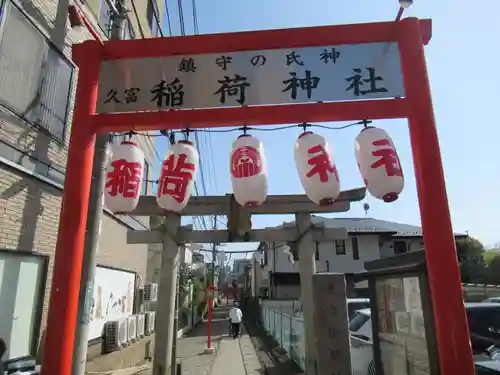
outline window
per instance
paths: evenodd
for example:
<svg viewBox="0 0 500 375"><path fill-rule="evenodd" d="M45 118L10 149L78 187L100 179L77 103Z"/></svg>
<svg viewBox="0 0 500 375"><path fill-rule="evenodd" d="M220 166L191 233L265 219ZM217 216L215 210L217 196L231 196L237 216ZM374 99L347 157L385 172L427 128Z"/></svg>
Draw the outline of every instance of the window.
<svg viewBox="0 0 500 375"><path fill-rule="evenodd" d="M317 242L315 242L315 260L320 260L319 253L319 243Z"/></svg>
<svg viewBox="0 0 500 375"><path fill-rule="evenodd" d="M156 0L148 0L147 9L147 15L148 23L151 33L152 37L156 37L160 36L160 32L159 25L160 22L158 5Z"/></svg>
<svg viewBox="0 0 500 375"><path fill-rule="evenodd" d="M394 253L397 254L403 254L407 252L407 245L405 241L394 241Z"/></svg>
<svg viewBox="0 0 500 375"><path fill-rule="evenodd" d="M352 247L353 259L355 260L359 260L359 252L358 241L357 237L353 237L352 240Z"/></svg>
<svg viewBox="0 0 500 375"><path fill-rule="evenodd" d="M345 255L346 253L346 247L345 240L335 240L335 246L336 254L339 255Z"/></svg>
<svg viewBox="0 0 500 375"><path fill-rule="evenodd" d="M47 257L28 252L4 250L0 250L0 335L7 343L7 352L2 360L11 360L31 355L35 355L38 342L39 330L41 322L47 265Z"/></svg>
<svg viewBox="0 0 500 375"><path fill-rule="evenodd" d="M7 2L5 10L5 16L3 24L3 31L0 44L0 70L2 74L0 81L0 101L16 114L50 133L54 138L63 141L68 120L68 110L74 67L35 27L13 3ZM19 48L20 44L24 48Z"/></svg>

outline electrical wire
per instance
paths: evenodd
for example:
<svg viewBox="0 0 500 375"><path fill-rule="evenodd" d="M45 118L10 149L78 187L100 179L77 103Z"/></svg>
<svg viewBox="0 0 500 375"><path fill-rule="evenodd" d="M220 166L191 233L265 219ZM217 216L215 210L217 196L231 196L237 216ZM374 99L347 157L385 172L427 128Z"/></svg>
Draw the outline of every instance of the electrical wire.
<svg viewBox="0 0 500 375"><path fill-rule="evenodd" d="M171 23L170 12L168 6L168 0L165 0L165 17L166 15L167 24L169 32L169 36L173 36Z"/></svg>
<svg viewBox="0 0 500 375"><path fill-rule="evenodd" d="M141 37L143 39L145 38L144 29L143 31L142 25L140 21L135 3L135 1L133 0L131 0L131 2L133 10L138 26ZM130 25L130 20L127 16L127 19Z"/></svg>
<svg viewBox="0 0 500 375"><path fill-rule="evenodd" d="M311 124L305 123L275 127L246 127L248 126L217 129L196 129L188 128L185 130L180 130L170 131L170 133L177 134L181 133L185 134L187 129L191 133L219 133L242 132L252 131L269 132L300 128L304 130L311 128L317 128L329 130L342 130L362 125L366 127L373 122L369 120L363 120L348 124L341 126L332 126L317 124ZM129 134L136 135L142 135L148 137L154 137L165 136L165 134L150 134L132 131L118 134L123 135Z"/></svg>
<svg viewBox="0 0 500 375"><path fill-rule="evenodd" d="M179 17L180 25L181 36L185 36L186 35L185 30L185 25L184 20L183 9L182 0L178 0L177 2L178 8Z"/></svg>
<svg viewBox="0 0 500 375"><path fill-rule="evenodd" d="M159 16L157 13L157 5L156 0L149 0L153 5L153 1L154 2L156 6L150 5L152 6L152 10L153 16L157 25L159 33L160 33L160 37L164 37L161 25L159 18ZM156 37L156 36L157 35L153 36ZM166 1L168 0L164 0Z"/></svg>
<svg viewBox="0 0 500 375"><path fill-rule="evenodd" d="M192 7L193 25L194 33L195 35L199 34L199 30L197 13L197 9L196 0L192 0Z"/></svg>

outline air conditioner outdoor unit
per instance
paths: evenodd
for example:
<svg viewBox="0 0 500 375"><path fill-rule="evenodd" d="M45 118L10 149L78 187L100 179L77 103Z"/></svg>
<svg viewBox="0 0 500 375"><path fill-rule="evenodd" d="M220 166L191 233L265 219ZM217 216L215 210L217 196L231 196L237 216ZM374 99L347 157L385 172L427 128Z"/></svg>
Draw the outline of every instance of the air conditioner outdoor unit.
<svg viewBox="0 0 500 375"><path fill-rule="evenodd" d="M127 331L128 325L126 319L121 319L119 320L109 321L105 323L104 330L104 334L103 353L109 353L118 350L121 346L126 346L128 342L128 336Z"/></svg>
<svg viewBox="0 0 500 375"><path fill-rule="evenodd" d="M143 338L145 335L145 314L138 314L137 317L137 337L139 338Z"/></svg>
<svg viewBox="0 0 500 375"><path fill-rule="evenodd" d="M157 301L158 289L158 284L154 283L149 283L144 286L144 301L153 302Z"/></svg>
<svg viewBox="0 0 500 375"><path fill-rule="evenodd" d="M128 338L128 342L136 342L137 340L137 316L133 315L127 318L128 329L127 327Z"/></svg>
<svg viewBox="0 0 500 375"><path fill-rule="evenodd" d="M155 330L155 312L147 312L145 315L145 335L151 335Z"/></svg>

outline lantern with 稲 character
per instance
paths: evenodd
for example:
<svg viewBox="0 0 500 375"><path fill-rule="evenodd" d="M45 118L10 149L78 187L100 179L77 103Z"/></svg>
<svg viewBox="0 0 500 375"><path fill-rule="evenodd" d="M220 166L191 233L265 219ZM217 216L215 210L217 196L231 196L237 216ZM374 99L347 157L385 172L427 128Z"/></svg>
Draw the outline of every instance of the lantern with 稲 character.
<svg viewBox="0 0 500 375"><path fill-rule="evenodd" d="M261 142L256 138L247 134L243 134L236 139L233 143L230 158L230 172L235 200L242 206L253 207L261 205L267 197L268 189L268 181L266 164L263 146Z"/></svg>
<svg viewBox="0 0 500 375"><path fill-rule="evenodd" d="M139 199L144 173L144 169L145 159L144 154L137 144L131 141L125 141L120 144L116 144L112 145L109 163L107 167L104 198L105 206L114 213L125 213L132 212L137 206Z"/></svg>
<svg viewBox="0 0 500 375"><path fill-rule="evenodd" d="M306 194L310 200L319 205L331 205L340 194L340 185L338 173L332 153L330 152L328 144L324 137L312 132L304 132L298 138L295 145L294 154L296 166L299 174L300 179Z"/></svg>
<svg viewBox="0 0 500 375"><path fill-rule="evenodd" d="M392 141L387 132L382 129L374 127L365 127L357 137L355 143L355 153L359 169L367 189L372 196L385 202L392 202L397 200L404 187L404 178L402 169L398 154Z"/></svg>
<svg viewBox="0 0 500 375"><path fill-rule="evenodd" d="M165 156L162 166L158 183L157 202L160 207L171 212L179 212L185 208L191 196L193 186L199 162L199 155L194 144L186 140L181 140L171 146Z"/></svg>

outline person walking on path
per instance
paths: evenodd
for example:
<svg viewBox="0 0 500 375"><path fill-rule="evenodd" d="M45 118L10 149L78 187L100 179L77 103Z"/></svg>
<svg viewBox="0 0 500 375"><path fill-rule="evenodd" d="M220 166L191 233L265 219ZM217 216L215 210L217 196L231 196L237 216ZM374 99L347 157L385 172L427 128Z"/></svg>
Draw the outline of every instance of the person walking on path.
<svg viewBox="0 0 500 375"><path fill-rule="evenodd" d="M240 331L240 327L242 320L243 315L241 310L239 309L238 304L237 302L234 302L234 306L230 309L229 313L229 317L233 339L236 339L238 336Z"/></svg>

